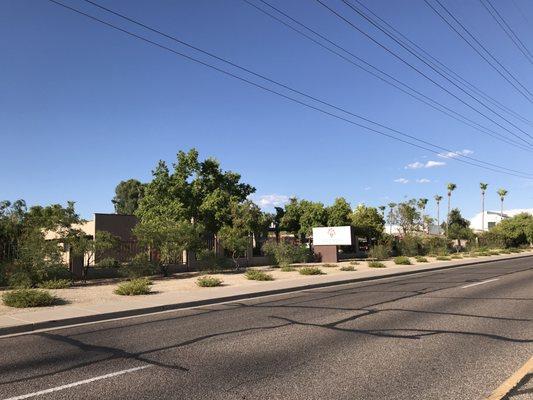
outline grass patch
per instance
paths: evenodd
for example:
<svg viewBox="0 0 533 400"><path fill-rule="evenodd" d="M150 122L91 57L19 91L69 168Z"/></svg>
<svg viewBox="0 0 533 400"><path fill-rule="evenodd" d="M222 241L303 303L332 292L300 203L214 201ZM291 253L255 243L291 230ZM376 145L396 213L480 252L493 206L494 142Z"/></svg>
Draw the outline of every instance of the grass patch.
<svg viewBox="0 0 533 400"><path fill-rule="evenodd" d="M394 258L394 263L398 265L410 265L412 264L409 258L405 256L399 256Z"/></svg>
<svg viewBox="0 0 533 400"><path fill-rule="evenodd" d="M428 261L429 260L425 257L421 256L416 256L415 258L416 262L423 263L427 263Z"/></svg>
<svg viewBox="0 0 533 400"><path fill-rule="evenodd" d="M151 293L151 288L152 282L145 278L139 278L137 279L133 279L130 281L125 282L118 285L114 292L115 294L120 295L132 296L139 295L146 295Z"/></svg>
<svg viewBox="0 0 533 400"><path fill-rule="evenodd" d="M57 302L59 299L47 291L35 289L18 289L3 294L2 297L3 302L6 306L18 308L39 307L50 306Z"/></svg>
<svg viewBox="0 0 533 400"><path fill-rule="evenodd" d="M38 285L39 288L50 289L63 289L68 288L72 286L72 281L67 279L57 279L53 280L50 280L44 281L39 284Z"/></svg>
<svg viewBox="0 0 533 400"><path fill-rule="evenodd" d="M368 267L373 268L386 268L385 264L382 263L377 261L369 261L368 263Z"/></svg>
<svg viewBox="0 0 533 400"><path fill-rule="evenodd" d="M197 279L196 284L200 287L212 287L221 286L223 282L222 280L216 277L210 276L202 276Z"/></svg>
<svg viewBox="0 0 533 400"><path fill-rule="evenodd" d="M441 261L450 261L451 259L451 257L447 256L438 256L437 255L436 260Z"/></svg>
<svg viewBox="0 0 533 400"><path fill-rule="evenodd" d="M248 269L245 273L244 275L246 279L250 280L263 281L270 281L274 280L273 276L272 275L259 270L253 269Z"/></svg>
<svg viewBox="0 0 533 400"><path fill-rule="evenodd" d="M285 265L281 266L280 270L283 272L291 272L296 270L297 269L290 265Z"/></svg>
<svg viewBox="0 0 533 400"><path fill-rule="evenodd" d="M449 257L452 259L462 259L464 258L460 255L453 255Z"/></svg>
<svg viewBox="0 0 533 400"><path fill-rule="evenodd" d="M336 268L337 266L336 264L332 264L326 263L327 264L323 264L322 267L329 268Z"/></svg>
<svg viewBox="0 0 533 400"><path fill-rule="evenodd" d="M304 267L300 269L299 272L302 275L321 275L325 273L320 269L321 268L316 267Z"/></svg>
<svg viewBox="0 0 533 400"><path fill-rule="evenodd" d="M355 271L357 270L353 267L355 266L349 265L351 266L342 266L340 269L340 271Z"/></svg>
<svg viewBox="0 0 533 400"><path fill-rule="evenodd" d="M489 255L493 256L498 255L501 253L498 251L491 251L490 250Z"/></svg>

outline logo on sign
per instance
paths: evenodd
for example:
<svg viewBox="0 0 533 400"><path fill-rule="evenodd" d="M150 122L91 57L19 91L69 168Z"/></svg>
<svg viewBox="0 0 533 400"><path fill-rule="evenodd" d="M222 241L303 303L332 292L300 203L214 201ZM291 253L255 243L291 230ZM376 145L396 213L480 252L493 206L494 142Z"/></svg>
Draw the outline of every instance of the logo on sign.
<svg viewBox="0 0 533 400"><path fill-rule="evenodd" d="M331 238L335 237L336 233L334 229L333 228L329 228L331 229L328 229L328 234Z"/></svg>

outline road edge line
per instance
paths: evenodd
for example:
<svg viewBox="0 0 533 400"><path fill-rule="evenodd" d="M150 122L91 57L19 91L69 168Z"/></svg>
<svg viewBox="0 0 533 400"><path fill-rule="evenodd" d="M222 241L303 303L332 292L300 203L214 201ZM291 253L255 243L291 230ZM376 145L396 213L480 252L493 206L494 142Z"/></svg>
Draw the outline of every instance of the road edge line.
<svg viewBox="0 0 533 400"><path fill-rule="evenodd" d="M484 400L501 400L505 398L514 388L518 386L523 379L530 373L533 373L533 355L527 362L500 385L497 389L493 391L491 395Z"/></svg>

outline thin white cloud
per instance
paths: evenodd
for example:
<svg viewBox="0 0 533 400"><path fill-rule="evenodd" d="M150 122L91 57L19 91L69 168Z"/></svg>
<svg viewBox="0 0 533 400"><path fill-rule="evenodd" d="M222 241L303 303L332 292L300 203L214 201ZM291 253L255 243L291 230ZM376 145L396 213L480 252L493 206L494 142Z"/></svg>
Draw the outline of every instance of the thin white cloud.
<svg viewBox="0 0 533 400"><path fill-rule="evenodd" d="M460 150L453 152L447 152L438 154L439 157L446 158L456 158L460 156L466 156L470 155L474 153L474 151L467 149L462 149L464 150Z"/></svg>
<svg viewBox="0 0 533 400"><path fill-rule="evenodd" d="M370 186L368 186L363 189L366 191L368 191L372 189Z"/></svg>
<svg viewBox="0 0 533 400"><path fill-rule="evenodd" d="M415 169L432 168L446 165L446 163L441 161L428 160L426 163L416 162L411 163L405 166L405 169Z"/></svg>
<svg viewBox="0 0 533 400"><path fill-rule="evenodd" d="M270 194L266 195L262 195L252 200L262 208L266 208L279 207L284 205L289 202L290 196L277 194Z"/></svg>
<svg viewBox="0 0 533 400"><path fill-rule="evenodd" d="M445 162L429 160L425 165L425 168L431 168L438 167L446 165L446 163Z"/></svg>
<svg viewBox="0 0 533 400"><path fill-rule="evenodd" d="M398 178L393 181L397 183L405 184L409 183L409 180L405 178Z"/></svg>
<svg viewBox="0 0 533 400"><path fill-rule="evenodd" d="M431 180L424 178L419 178L421 179L417 179L416 182L419 183L423 184L426 183L430 183L431 181Z"/></svg>

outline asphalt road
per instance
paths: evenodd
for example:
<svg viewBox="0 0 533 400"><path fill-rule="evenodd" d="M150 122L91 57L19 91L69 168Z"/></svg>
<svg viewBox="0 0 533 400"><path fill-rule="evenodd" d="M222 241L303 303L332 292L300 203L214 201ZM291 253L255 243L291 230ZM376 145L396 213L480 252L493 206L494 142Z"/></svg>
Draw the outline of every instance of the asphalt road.
<svg viewBox="0 0 533 400"><path fill-rule="evenodd" d="M215 306L173 312L0 339L0 399L25 398L54 399L386 399L482 399L533 356L533 257L307 291Z"/></svg>

